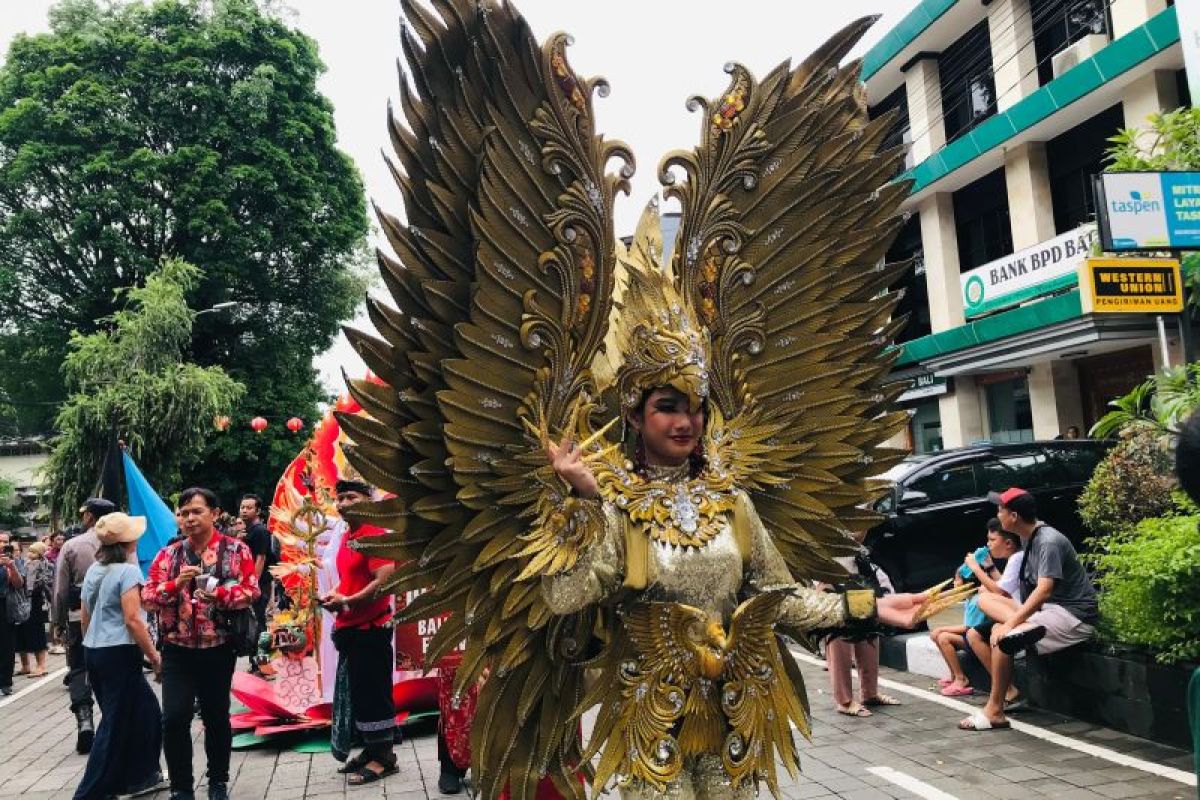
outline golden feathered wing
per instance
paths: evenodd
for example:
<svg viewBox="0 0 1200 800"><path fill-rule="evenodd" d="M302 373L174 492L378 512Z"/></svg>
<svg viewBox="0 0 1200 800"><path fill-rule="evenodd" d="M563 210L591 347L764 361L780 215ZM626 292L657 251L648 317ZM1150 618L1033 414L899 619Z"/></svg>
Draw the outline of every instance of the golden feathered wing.
<svg viewBox="0 0 1200 800"><path fill-rule="evenodd" d="M880 144L893 120L891 114L869 122L859 83L860 63L838 63L875 19L865 18L847 26L798 67L783 63L759 82L740 64L726 66L732 77L728 90L716 99L691 98L690 106L703 112L701 142L695 150L669 153L658 167L667 194L682 201L682 222L673 256L673 273L711 335L711 398L727 422L725 432L742 441L730 457L766 525L797 579L837 579L845 574L829 557L854 552L848 533L866 529L878 519L866 508L883 486L870 481L905 455L881 445L902 427L906 416L890 406L905 386L885 383L893 359L887 351L903 320L892 317L899 293L889 291L909 264L884 264L884 256L902 222L896 212L909 187L893 181L903 157L900 148L881 152Z"/></svg>
<svg viewBox="0 0 1200 800"><path fill-rule="evenodd" d="M392 530L362 546L399 563L392 589L429 589L402 613L409 620L452 611L429 646L429 663L466 641L456 689L484 680L472 734L473 767L487 800L509 787L514 800L531 800L540 776L549 776L563 796L583 797L577 771L588 772L577 734L577 713L594 632L602 627L599 608L560 618L548 613L539 578L571 568L592 526L566 524L562 512L579 513L548 466L540 437L590 425L589 417L601 414L593 370L608 332L617 282L611 205L633 166L626 149L595 134L592 95L606 85L577 77L565 59L566 35L555 35L540 46L513 6L494 0L401 0L407 24L401 36L409 81L401 79L399 114L389 110L393 174L403 194L406 221L376 209L392 252L377 254L394 305L368 301L378 336L346 331L358 353L386 385L354 380L349 389L371 417L339 418L355 445L346 454L363 475L395 497L356 508L353 517ZM713 335L715 398L724 421L754 445L740 448L740 473L798 577L837 574L827 556L837 551L845 531L867 519L854 507L870 494L862 479L886 466L876 447L897 420L881 415L892 391L879 388L889 362L881 355L893 302L879 295L896 273L875 268L894 226L888 222L901 192L884 187L896 160L875 154L884 124L867 123L853 92L856 64L839 71L835 65L861 30L844 32L797 71L780 67L760 85L737 67L732 104L709 103L713 122L695 155L675 154L688 179L675 190L684 202L685 223L674 274ZM605 169L614 156L626 162L615 175ZM714 281L701 267L715 254ZM802 343L771 346L789 337Z"/></svg>
<svg viewBox="0 0 1200 800"><path fill-rule="evenodd" d="M378 212L393 254L379 253L381 271L396 307L372 301L369 312L381 337L348 332L357 351L388 387L353 381L350 388L374 420L343 419L356 445L347 455L363 474L396 498L360 509L352 516L396 531L372 540L369 549L399 562L393 589L430 588L402 613L409 620L452 611L429 646L429 664L465 640L456 686L460 691L484 678L472 735L473 760L483 796L493 799L508 785L514 800L529 800L541 775L552 777L562 795L582 797L580 744L570 717L583 692L579 664L596 623L594 610L567 617L550 616L535 578L516 580L533 556L524 554L534 503L545 493L560 492L533 429L562 431L578 397L590 390L589 366L606 333L613 284L612 200L633 167L625 149L594 134L591 94L605 84L577 78L565 59L566 35L555 35L541 46L512 6L487 0L435 0L431 7L405 0L404 54L411 86L402 78L400 115L388 113L394 153L393 172L403 194L407 221ZM614 156L627 162L617 175L604 170Z"/></svg>

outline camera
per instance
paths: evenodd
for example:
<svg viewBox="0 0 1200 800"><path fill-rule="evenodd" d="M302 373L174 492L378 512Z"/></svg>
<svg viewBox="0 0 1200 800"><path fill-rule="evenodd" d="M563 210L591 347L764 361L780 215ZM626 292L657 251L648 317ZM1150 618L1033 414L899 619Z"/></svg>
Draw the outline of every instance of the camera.
<svg viewBox="0 0 1200 800"><path fill-rule="evenodd" d="M0 554L10 557L14 556L14 547L11 543L3 544L3 546L0 550Z"/></svg>

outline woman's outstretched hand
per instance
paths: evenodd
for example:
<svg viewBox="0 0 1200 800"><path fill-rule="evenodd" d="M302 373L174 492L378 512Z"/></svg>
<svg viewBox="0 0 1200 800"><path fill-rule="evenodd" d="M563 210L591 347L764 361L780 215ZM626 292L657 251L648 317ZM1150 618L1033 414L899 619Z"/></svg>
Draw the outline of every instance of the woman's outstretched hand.
<svg viewBox="0 0 1200 800"><path fill-rule="evenodd" d="M556 474L570 485L577 496L590 499L598 497L600 493L599 485L589 465L584 459L582 450L574 441L568 432L557 446L549 437L542 438L547 455Z"/></svg>

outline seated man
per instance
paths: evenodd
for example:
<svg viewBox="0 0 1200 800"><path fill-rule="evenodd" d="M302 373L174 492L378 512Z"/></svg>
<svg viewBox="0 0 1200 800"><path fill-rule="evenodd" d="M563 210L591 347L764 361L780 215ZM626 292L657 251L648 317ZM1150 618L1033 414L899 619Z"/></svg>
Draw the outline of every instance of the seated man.
<svg viewBox="0 0 1200 800"><path fill-rule="evenodd" d="M1020 572L1020 588L1024 600L1008 619L995 625L991 634L991 665L992 685L988 700L983 709L958 723L961 729L977 731L1010 726L1004 711L1004 702L1012 682L1014 654L1034 645L1041 654L1051 653L1085 641L1094 634L1098 613L1095 589L1073 546L1062 533L1037 519L1036 501L1027 491L1013 487L1000 494L990 493L989 499L998 504L998 516L1004 529L1018 534L1024 545L1025 554Z"/></svg>

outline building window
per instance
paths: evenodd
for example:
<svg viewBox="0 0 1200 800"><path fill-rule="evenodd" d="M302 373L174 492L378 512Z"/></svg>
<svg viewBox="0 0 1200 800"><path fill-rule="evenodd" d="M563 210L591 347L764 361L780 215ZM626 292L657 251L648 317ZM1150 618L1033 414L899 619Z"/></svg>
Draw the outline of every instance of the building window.
<svg viewBox="0 0 1200 800"><path fill-rule="evenodd" d="M902 289L905 293L895 309L895 316L908 315L908 323L896 335L895 343L902 343L932 333L924 264L919 214L913 213L905 223L885 256L885 261L891 264L912 259L913 266L891 289Z"/></svg>
<svg viewBox="0 0 1200 800"><path fill-rule="evenodd" d="M1039 85L1044 85L1054 78L1052 61L1054 56L1086 36L1093 34L1107 34L1108 28L1106 14L1107 3L1102 0L1030 0L1031 22L1034 33L1035 52L1038 63Z"/></svg>
<svg viewBox="0 0 1200 800"><path fill-rule="evenodd" d="M1033 429L1032 410L1027 379L1022 377L987 383L985 388L990 440L997 443L1017 443L1034 441Z"/></svg>
<svg viewBox="0 0 1200 800"><path fill-rule="evenodd" d="M1093 176L1103 171L1108 140L1124 125L1122 106L1117 104L1047 142L1046 147L1047 166L1056 232L1065 233L1095 218L1094 195L1092 185Z"/></svg>
<svg viewBox="0 0 1200 800"><path fill-rule="evenodd" d="M911 141L911 128L907 100L907 90L904 84L879 102L869 108L869 115L871 119L875 119L893 110L897 111L895 119L881 143L881 149L888 149L903 146L907 148ZM907 169L913 166L911 152L906 149L903 169Z"/></svg>
<svg viewBox="0 0 1200 800"><path fill-rule="evenodd" d="M949 142L969 131L980 122L996 112L996 91L992 70L991 47L986 19L944 50L939 58L939 72L945 139Z"/></svg>
<svg viewBox="0 0 1200 800"><path fill-rule="evenodd" d="M940 419L940 409L938 401L923 402L910 411L910 430L913 452L917 454L936 452L943 449L943 440Z"/></svg>
<svg viewBox="0 0 1200 800"><path fill-rule="evenodd" d="M953 198L959 256L960 270L964 272L1011 253L1013 248L1004 170L1001 168L955 192Z"/></svg>

